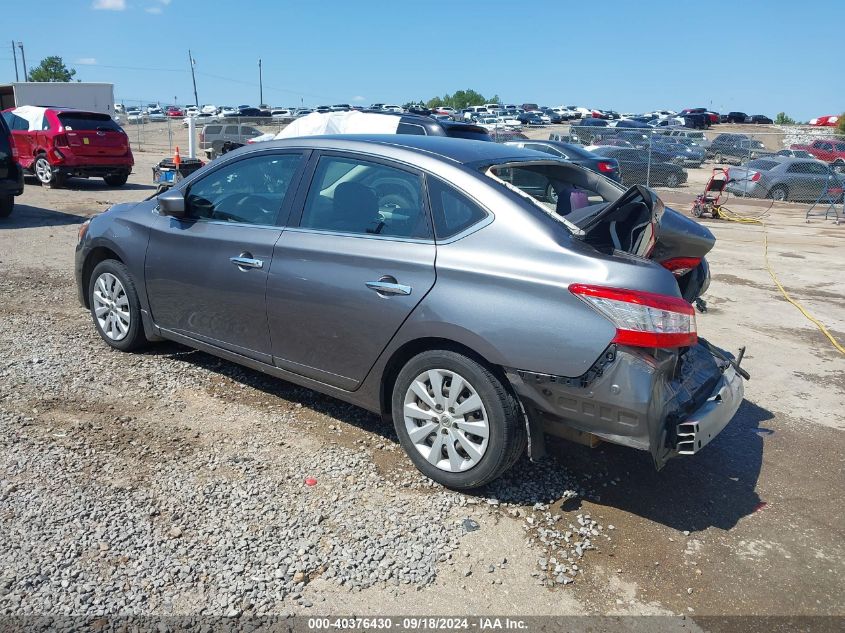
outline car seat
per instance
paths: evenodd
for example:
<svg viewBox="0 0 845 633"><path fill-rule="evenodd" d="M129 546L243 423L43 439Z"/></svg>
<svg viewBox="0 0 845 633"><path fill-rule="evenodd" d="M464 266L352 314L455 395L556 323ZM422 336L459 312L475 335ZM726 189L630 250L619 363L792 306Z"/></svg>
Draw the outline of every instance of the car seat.
<svg viewBox="0 0 845 633"><path fill-rule="evenodd" d="M337 230L361 233L367 232L378 220L379 207L376 195L370 188L355 182L345 182L338 185L334 191L332 215L332 226Z"/></svg>

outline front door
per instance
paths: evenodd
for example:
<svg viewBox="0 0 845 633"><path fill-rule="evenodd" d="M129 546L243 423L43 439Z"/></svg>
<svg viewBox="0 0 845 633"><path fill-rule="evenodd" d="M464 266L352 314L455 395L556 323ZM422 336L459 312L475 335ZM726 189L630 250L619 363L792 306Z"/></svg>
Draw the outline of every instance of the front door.
<svg viewBox="0 0 845 633"><path fill-rule="evenodd" d="M271 362L271 349L265 301L266 284L275 244L281 233L287 210L286 202L298 180L303 162L303 154L270 151L225 163L185 188L186 218L160 217L153 226L145 264L146 284L152 316L156 326L266 362Z"/></svg>
<svg viewBox="0 0 845 633"><path fill-rule="evenodd" d="M349 391L359 385L399 328L435 282L435 247L421 174L402 166L343 154L323 154L318 160L307 196L300 196L302 213L297 227L293 219L276 246L266 292L274 360L277 366Z"/></svg>

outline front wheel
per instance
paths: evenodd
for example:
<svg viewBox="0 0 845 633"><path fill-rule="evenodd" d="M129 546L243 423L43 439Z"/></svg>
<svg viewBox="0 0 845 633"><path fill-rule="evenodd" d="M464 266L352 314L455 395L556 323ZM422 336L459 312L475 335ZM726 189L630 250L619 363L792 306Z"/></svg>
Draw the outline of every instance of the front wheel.
<svg viewBox="0 0 845 633"><path fill-rule="evenodd" d="M679 178L677 174L672 173L667 176L666 181L666 186L673 188L679 186Z"/></svg>
<svg viewBox="0 0 845 633"><path fill-rule="evenodd" d="M89 280L88 295L90 310L96 329L106 343L117 350L128 352L140 348L147 342L141 320L140 304L134 283L126 266L117 260L104 260L95 267Z"/></svg>
<svg viewBox="0 0 845 633"><path fill-rule="evenodd" d="M517 400L500 380L485 366L466 356L448 350L431 350L417 355L404 366L397 377L392 394L392 417L401 445L417 468L429 478L447 487L460 490L480 487L496 479L514 463L526 446L526 434Z"/></svg>

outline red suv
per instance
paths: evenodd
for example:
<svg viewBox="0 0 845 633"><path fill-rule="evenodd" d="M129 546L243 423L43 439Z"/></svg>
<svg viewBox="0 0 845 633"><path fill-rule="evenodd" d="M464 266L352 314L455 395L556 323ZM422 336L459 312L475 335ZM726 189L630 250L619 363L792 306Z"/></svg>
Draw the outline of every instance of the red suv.
<svg viewBox="0 0 845 633"><path fill-rule="evenodd" d="M106 114L49 107L24 106L3 111L2 115L10 129L19 165L24 169L34 174L44 186L60 187L67 177L102 177L109 186L120 186L125 184L134 164L134 160L126 133Z"/></svg>

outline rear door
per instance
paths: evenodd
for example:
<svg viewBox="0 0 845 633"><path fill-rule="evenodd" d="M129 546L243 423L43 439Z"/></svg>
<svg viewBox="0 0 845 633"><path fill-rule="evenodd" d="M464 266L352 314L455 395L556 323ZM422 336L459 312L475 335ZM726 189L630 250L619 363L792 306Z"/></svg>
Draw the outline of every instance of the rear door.
<svg viewBox="0 0 845 633"><path fill-rule="evenodd" d="M146 286L153 319L159 327L265 362L271 363L271 349L266 310L265 291L274 248L287 218L290 199L302 173L304 154L298 151L267 151L226 162L192 183L185 190L187 218L159 217L152 228L145 265Z"/></svg>
<svg viewBox="0 0 845 633"><path fill-rule="evenodd" d="M67 138L69 146L77 157L125 157L129 148L128 137L116 122L105 114L81 112L61 112L57 116Z"/></svg>
<svg viewBox="0 0 845 633"><path fill-rule="evenodd" d="M275 363L280 367L349 391L357 388L396 332L435 282L435 247L422 174L404 165L349 153L326 152L315 157L309 186L298 195L294 213L299 210L300 220L284 231L275 248L267 289L268 316Z"/></svg>

